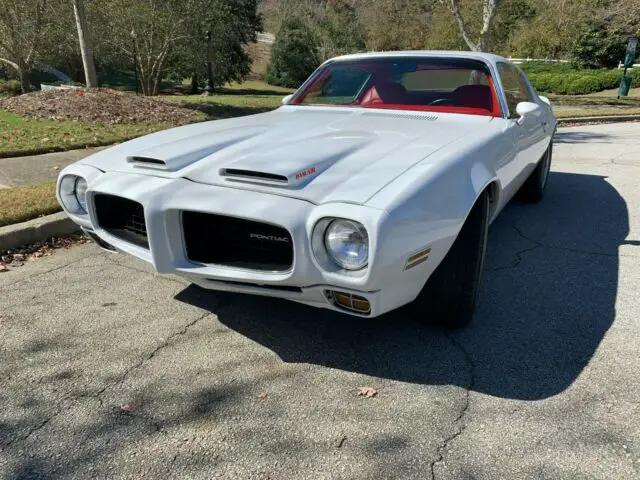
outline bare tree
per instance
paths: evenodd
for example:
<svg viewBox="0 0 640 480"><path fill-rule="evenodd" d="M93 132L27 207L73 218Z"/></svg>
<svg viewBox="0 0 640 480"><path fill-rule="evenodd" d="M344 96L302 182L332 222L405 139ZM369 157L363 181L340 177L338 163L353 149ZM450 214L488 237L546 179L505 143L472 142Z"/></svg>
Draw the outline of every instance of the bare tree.
<svg viewBox="0 0 640 480"><path fill-rule="evenodd" d="M498 6L501 0L482 0L483 10L483 17L482 26L479 35L478 40L474 41L468 26L461 13L459 0L439 0L441 4L446 5L450 10L464 40L472 51L487 51L489 44L489 35L491 26Z"/></svg>
<svg viewBox="0 0 640 480"><path fill-rule="evenodd" d="M15 69L20 80L22 92L27 93L30 89L29 74L32 70L35 58L51 21L52 15L48 15L46 11L47 5L47 0L4 0L0 10L0 60Z"/></svg>
<svg viewBox="0 0 640 480"><path fill-rule="evenodd" d="M79 42L83 64L87 88L94 88L98 86L97 76L94 62L92 40L86 18L84 0L72 0L76 22Z"/></svg>
<svg viewBox="0 0 640 480"><path fill-rule="evenodd" d="M96 14L99 18L98 24L107 29L102 36L104 43L124 56L134 60L144 95L157 95L163 75L166 71L169 55L178 43L190 36L190 22L208 7L206 0L182 0L178 2L167 0L103 0L95 4Z"/></svg>

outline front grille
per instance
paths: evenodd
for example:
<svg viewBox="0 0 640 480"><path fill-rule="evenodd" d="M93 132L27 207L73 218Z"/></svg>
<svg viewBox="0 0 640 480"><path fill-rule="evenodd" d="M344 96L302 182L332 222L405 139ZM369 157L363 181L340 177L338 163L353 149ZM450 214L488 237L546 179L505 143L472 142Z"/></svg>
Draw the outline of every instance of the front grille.
<svg viewBox="0 0 640 480"><path fill-rule="evenodd" d="M185 211L182 215L182 222L186 251L188 259L195 262L228 266L263 271L287 271L293 266L293 244L291 236L286 229L274 225L232 217L195 212Z"/></svg>
<svg viewBox="0 0 640 480"><path fill-rule="evenodd" d="M143 207L140 203L124 198L112 195L104 194L96 194L94 198L95 209L98 225L103 229L114 236L131 243L144 248L149 248L146 226Z"/></svg>

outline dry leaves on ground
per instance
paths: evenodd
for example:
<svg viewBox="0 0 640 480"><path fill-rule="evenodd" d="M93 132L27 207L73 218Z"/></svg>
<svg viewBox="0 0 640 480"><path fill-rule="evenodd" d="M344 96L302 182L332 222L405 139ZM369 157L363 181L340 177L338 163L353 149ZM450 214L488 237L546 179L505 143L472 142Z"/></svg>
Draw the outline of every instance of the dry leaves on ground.
<svg viewBox="0 0 640 480"><path fill-rule="evenodd" d="M376 396L378 392L378 391L370 387L360 387L358 391L357 396L362 396L366 398L371 398Z"/></svg>
<svg viewBox="0 0 640 480"><path fill-rule="evenodd" d="M160 123L181 124L195 119L200 113L177 105L132 93L102 88L82 90L77 89L40 91L0 100L0 109L4 109L25 117L58 120L72 120L103 124L156 124Z"/></svg>
<svg viewBox="0 0 640 480"><path fill-rule="evenodd" d="M49 256L56 250L61 248L68 249L77 244L83 244L89 241L85 236L78 234L68 236L52 237L46 241L18 248L0 252L0 273L8 270L8 266L15 267L23 265L25 261L34 260L43 257Z"/></svg>

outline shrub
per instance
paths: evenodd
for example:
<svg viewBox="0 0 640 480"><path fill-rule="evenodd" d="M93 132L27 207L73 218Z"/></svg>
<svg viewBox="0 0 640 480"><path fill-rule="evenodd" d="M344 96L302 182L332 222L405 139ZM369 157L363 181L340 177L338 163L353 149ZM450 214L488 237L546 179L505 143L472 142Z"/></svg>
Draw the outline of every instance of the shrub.
<svg viewBox="0 0 640 480"><path fill-rule="evenodd" d="M271 60L267 70L266 82L272 85L294 88L299 87L317 67L320 63L314 38L306 24L298 19L289 19L284 22L277 35L272 49Z"/></svg>
<svg viewBox="0 0 640 480"><path fill-rule="evenodd" d="M566 73L531 73L528 76L533 85L538 91L559 94L565 94L574 95L596 93L604 90L617 88L620 83L622 75L622 70L614 69L616 70L576 70ZM632 78L632 85L636 86L640 85L640 69L627 72Z"/></svg>
<svg viewBox="0 0 640 480"><path fill-rule="evenodd" d="M524 62L518 66L527 74L542 73L550 73L571 72L575 71L575 67L568 63L550 62L534 61L529 62Z"/></svg>
<svg viewBox="0 0 640 480"><path fill-rule="evenodd" d="M5 96L15 96L21 94L21 89L20 82L16 80L9 80L7 81L0 81L0 95Z"/></svg>
<svg viewBox="0 0 640 480"><path fill-rule="evenodd" d="M568 82L567 87L567 93L572 94L585 94L594 93L602 90L601 85L601 81L595 76L580 76L582 77L573 78Z"/></svg>

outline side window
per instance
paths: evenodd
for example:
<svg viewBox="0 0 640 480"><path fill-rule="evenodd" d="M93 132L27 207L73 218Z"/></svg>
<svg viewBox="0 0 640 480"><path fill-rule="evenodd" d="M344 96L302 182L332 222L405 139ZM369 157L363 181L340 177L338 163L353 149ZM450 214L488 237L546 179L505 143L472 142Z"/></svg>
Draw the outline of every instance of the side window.
<svg viewBox="0 0 640 480"><path fill-rule="evenodd" d="M504 90L510 116L516 116L516 107L518 103L528 101L534 101L527 87L526 83L522 78L518 70L513 66L503 63L499 63L498 66L499 72Z"/></svg>

